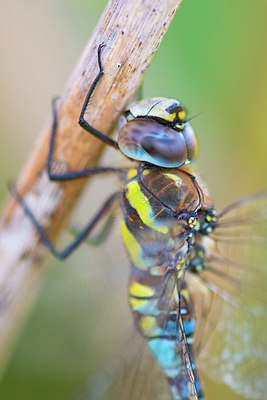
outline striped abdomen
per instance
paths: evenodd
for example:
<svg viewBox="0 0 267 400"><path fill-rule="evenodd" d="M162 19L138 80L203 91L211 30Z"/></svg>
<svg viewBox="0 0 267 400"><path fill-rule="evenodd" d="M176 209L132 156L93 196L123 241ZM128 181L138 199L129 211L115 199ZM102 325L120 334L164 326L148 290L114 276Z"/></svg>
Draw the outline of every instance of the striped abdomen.
<svg viewBox="0 0 267 400"><path fill-rule="evenodd" d="M129 287L129 300L137 328L146 339L149 348L162 369L169 382L173 400L202 398L201 387L196 376L192 359L191 343L195 325L192 303L183 280L186 259L189 248L187 240L188 236L188 220L203 204L205 196L200 199L198 187L186 168L173 170L141 167L129 171L125 184L122 201L122 207L124 214L124 220L122 224L122 231L123 239L129 253L132 264ZM177 284L180 285L177 292Z"/></svg>

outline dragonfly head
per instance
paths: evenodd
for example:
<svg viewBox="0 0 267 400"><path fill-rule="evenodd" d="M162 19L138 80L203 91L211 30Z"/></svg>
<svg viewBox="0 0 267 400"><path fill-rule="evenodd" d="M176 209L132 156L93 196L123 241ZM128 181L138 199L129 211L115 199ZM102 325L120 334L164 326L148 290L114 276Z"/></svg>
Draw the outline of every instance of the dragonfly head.
<svg viewBox="0 0 267 400"><path fill-rule="evenodd" d="M174 168L179 167L186 163L190 163L197 156L198 148L197 140L191 125L186 120L186 115L183 105L178 101L173 99L159 98L152 98L138 102L132 103L121 117L119 123L119 133L118 144L123 154L132 159L145 162L162 167L169 168Z"/></svg>

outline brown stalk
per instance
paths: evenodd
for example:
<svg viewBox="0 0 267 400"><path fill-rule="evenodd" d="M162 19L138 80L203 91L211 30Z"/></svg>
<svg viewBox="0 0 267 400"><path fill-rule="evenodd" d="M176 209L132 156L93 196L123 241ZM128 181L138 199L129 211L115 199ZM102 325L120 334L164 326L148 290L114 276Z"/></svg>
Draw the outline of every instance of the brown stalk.
<svg viewBox="0 0 267 400"><path fill-rule="evenodd" d="M58 114L58 126L54 158L59 171L78 170L96 165L102 146L101 142L82 130L77 123L83 102L87 92L98 72L97 59L97 47L102 42L106 44L102 57L105 73L96 89L88 111L87 117L91 124L105 134L110 133L119 115L136 91L144 74L161 42L174 15L182 0L110 0L105 9L57 104ZM43 279L45 268L40 266L47 252L29 220L15 200L10 196L0 219L0 370L4 368L6 356L19 326ZM65 222L87 179L79 179L75 181L59 183L49 181L46 170L48 148L52 119L43 130L37 145L33 150L17 182L18 191L25 197L35 215L51 238L55 239Z"/></svg>

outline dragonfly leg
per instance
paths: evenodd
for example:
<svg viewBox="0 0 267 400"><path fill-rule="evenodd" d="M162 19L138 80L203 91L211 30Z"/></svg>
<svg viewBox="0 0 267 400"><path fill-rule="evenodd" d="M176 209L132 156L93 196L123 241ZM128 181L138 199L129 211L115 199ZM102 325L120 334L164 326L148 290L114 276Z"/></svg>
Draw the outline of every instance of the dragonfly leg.
<svg viewBox="0 0 267 400"><path fill-rule="evenodd" d="M119 194L115 193L108 198L96 214L77 236L65 249L61 250L57 250L45 232L42 227L38 222L30 209L25 201L20 195L16 189L14 185L10 186L10 190L19 204L20 204L24 211L31 221L34 227L38 233L42 241L45 245L56 257L60 259L64 259L68 257L87 237L93 229L102 219L106 214L111 212L113 204Z"/></svg>
<svg viewBox="0 0 267 400"><path fill-rule="evenodd" d="M59 181L76 179L81 177L90 176L102 173L109 172L119 172L119 169L114 168L110 167L100 167L85 169L78 171L70 171L66 173L61 174L53 173L52 171L53 155L54 149L55 139L57 128L57 115L56 104L57 98L54 98L52 102L53 114L52 132L51 133L49 148L47 163L47 170L50 180L55 180Z"/></svg>
<svg viewBox="0 0 267 400"><path fill-rule="evenodd" d="M86 238L85 243L90 245L91 246L98 246L104 242L108 236L112 228L114 221L114 213L111 212L109 216L107 218L103 226L98 234L94 237L92 237ZM81 231L80 229L75 226L70 226L69 230L68 228L69 233L76 237L78 237Z"/></svg>
<svg viewBox="0 0 267 400"><path fill-rule="evenodd" d="M100 132L93 127L84 119L84 115L89 103L89 101L92 95L97 84L101 78L104 73L104 72L101 60L101 56L102 50L105 46L103 43L99 45L98 50L98 58L99 72L97 76L89 89L82 108L79 119L79 125L88 132L101 140L105 143L116 149L118 149L118 143Z"/></svg>

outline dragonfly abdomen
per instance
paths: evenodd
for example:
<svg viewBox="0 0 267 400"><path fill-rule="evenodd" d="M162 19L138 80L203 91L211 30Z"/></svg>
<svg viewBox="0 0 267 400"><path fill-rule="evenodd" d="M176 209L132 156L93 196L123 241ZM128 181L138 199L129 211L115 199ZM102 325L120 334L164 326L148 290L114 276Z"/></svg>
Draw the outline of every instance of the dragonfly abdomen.
<svg viewBox="0 0 267 400"><path fill-rule="evenodd" d="M176 284L177 274L172 271L163 278L152 276L145 272L138 270L132 265L131 277L129 287L129 301L133 314L135 324L142 336L146 339L148 347L160 366L169 383L170 388L173 400L183 400L188 399L193 400L200 399L204 399L201 384L198 378L194 361L192 347L196 321L194 316L191 298L184 284L180 297L174 288Z"/></svg>
<svg viewBox="0 0 267 400"><path fill-rule="evenodd" d="M185 288L178 295L177 283L184 270L189 247L187 240L188 232L184 215L192 215L199 206L200 200L194 183L188 174L179 170L167 170L139 167L128 172L122 199L122 209L124 213L124 219L122 223L122 236L131 260L131 270L129 286L129 301L137 329L146 340L148 347L160 366L169 383L173 400L190 399L203 399L201 386L196 373L192 355L191 346L195 325L195 320L192 306ZM187 209L183 208L184 198L187 203ZM179 218L179 210L182 210L183 217Z"/></svg>

